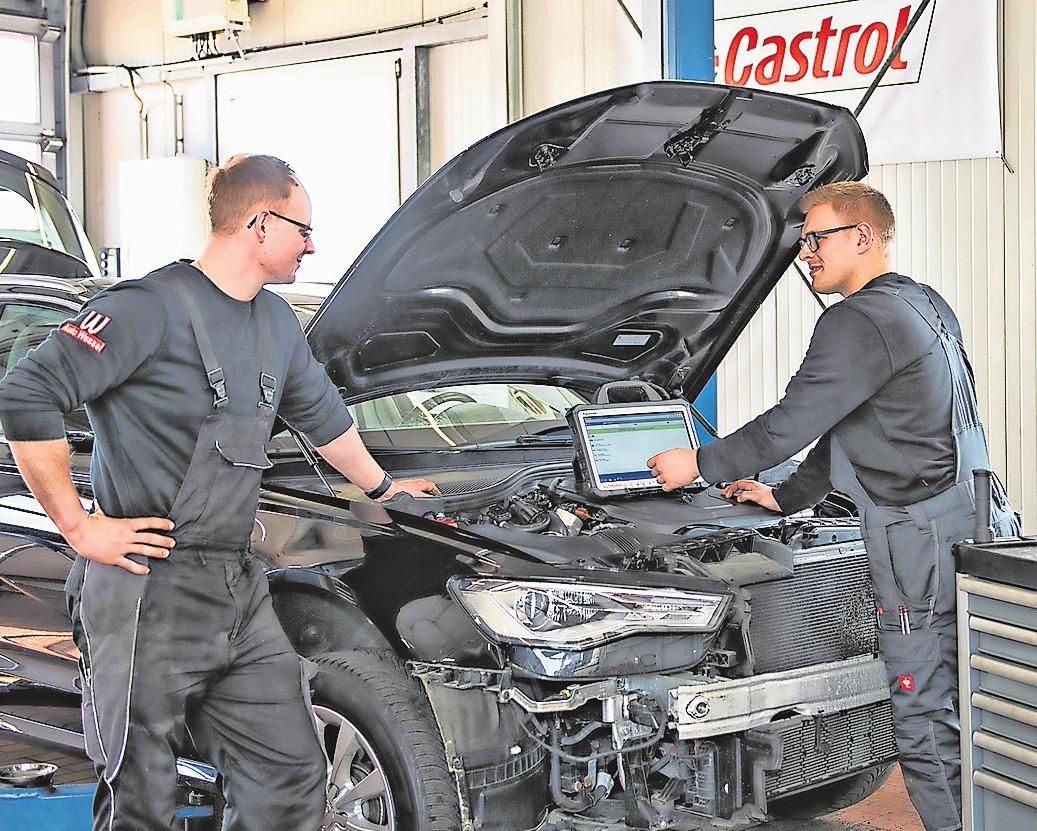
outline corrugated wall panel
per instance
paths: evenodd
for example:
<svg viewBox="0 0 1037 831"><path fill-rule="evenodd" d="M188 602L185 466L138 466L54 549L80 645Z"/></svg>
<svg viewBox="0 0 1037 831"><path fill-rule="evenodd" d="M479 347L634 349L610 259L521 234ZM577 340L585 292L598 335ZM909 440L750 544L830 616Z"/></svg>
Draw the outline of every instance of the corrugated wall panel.
<svg viewBox="0 0 1037 831"><path fill-rule="evenodd" d="M1027 530L1037 530L1037 388L1037 247L1035 200L1037 196L1037 148L1035 144L1035 46L1037 42L1037 11L1030 0L1006 0L1004 7L1005 54L1004 58L1005 156L1012 170L1005 174L1006 353L1008 401L1007 416L1009 488L1017 507L1023 511Z"/></svg>

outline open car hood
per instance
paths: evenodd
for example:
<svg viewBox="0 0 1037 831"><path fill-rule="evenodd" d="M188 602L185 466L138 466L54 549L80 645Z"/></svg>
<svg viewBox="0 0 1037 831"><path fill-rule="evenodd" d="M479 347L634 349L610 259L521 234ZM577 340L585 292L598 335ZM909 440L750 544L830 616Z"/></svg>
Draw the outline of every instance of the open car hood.
<svg viewBox="0 0 1037 831"><path fill-rule="evenodd" d="M713 84L660 81L600 92L538 113L486 137L448 163L418 189L381 229L335 287L307 329L312 348L348 401L450 383L504 381L546 382L590 391L605 382L639 377L694 397L795 256L802 217L797 202L807 190L827 182L861 178L867 171L866 147L859 127L849 110L801 98Z"/></svg>

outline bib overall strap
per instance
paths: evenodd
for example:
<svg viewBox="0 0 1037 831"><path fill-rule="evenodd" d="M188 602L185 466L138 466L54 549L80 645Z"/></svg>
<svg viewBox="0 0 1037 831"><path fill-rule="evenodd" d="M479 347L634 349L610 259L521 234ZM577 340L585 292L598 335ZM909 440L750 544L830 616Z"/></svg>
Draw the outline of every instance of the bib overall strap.
<svg viewBox="0 0 1037 831"><path fill-rule="evenodd" d="M260 395L258 406L261 411L273 411L277 388L277 377L272 373L273 365L273 359L271 343L272 339L272 328L268 304L258 297L255 306L258 315L261 364L260 365Z"/></svg>
<svg viewBox="0 0 1037 831"><path fill-rule="evenodd" d="M222 411L228 403L224 373L216 357L196 300L190 292L182 285L178 283L174 283L188 313L192 328L209 384L213 391L214 399L213 406L215 411Z"/></svg>

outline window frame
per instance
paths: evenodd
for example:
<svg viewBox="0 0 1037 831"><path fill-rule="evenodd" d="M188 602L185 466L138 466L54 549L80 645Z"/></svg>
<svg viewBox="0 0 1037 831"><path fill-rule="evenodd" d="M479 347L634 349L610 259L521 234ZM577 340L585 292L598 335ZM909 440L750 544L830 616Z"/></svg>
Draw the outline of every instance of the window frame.
<svg viewBox="0 0 1037 831"><path fill-rule="evenodd" d="M39 120L34 123L6 121L0 120L0 140L32 142L41 147L41 163L56 177L61 191L67 194L66 137L68 95L66 51L63 47L63 35L67 24L64 3L49 4L37 11L38 17L0 11L0 31L33 36L36 40L37 48Z"/></svg>

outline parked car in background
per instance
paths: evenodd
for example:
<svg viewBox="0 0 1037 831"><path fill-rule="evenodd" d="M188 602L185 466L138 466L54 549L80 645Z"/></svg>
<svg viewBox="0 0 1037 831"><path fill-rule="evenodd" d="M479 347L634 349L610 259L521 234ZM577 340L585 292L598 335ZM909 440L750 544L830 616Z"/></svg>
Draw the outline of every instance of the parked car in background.
<svg viewBox="0 0 1037 831"><path fill-rule="evenodd" d="M597 93L524 119L479 142L431 176L371 241L306 327L309 341L348 403L367 446L394 476L423 475L437 482L443 497L374 504L288 434L272 442L252 547L267 569L275 609L298 652L315 664L314 710L328 761L328 828L443 831L447 829L698 828L715 821L742 828L775 816L816 815L864 798L884 780L896 751L860 529L848 501L834 494L810 515L786 519L721 497L716 486L605 496L586 486L567 413L587 403L624 401L631 410L694 398L795 256L801 195L814 186L867 173L864 138L849 111L813 101L710 84L654 82ZM0 728L76 746L77 666L61 584L75 555L49 522L0 446L0 669L11 683L0 691ZM29 323L4 330L7 320L30 320L41 332L90 293L72 286L55 306L47 279L25 276L0 290L0 366L8 366ZM89 433L77 427L71 434L76 485L88 500ZM204 762L187 746L181 772L205 788ZM773 482L792 468L762 473Z"/></svg>

